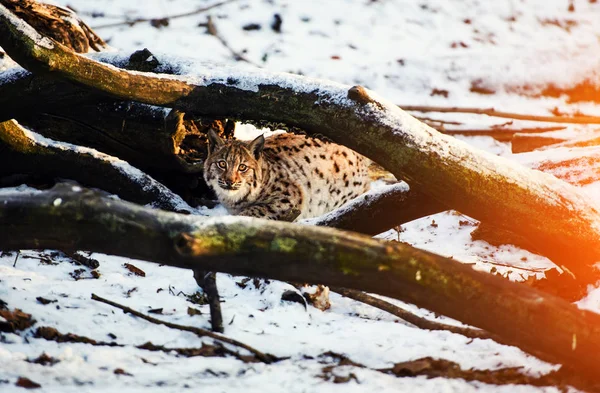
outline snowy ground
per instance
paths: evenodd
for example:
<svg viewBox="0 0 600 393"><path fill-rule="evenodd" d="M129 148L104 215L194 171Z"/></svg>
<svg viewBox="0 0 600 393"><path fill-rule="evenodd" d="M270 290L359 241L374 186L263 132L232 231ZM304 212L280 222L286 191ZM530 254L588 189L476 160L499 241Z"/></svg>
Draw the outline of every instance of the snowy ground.
<svg viewBox="0 0 600 393"><path fill-rule="evenodd" d="M463 369L494 369L517 366L530 375L539 375L556 368L516 349L487 340L470 340L452 333L423 331L385 313L332 293L332 308L324 312L279 300L290 285L273 281L257 290L251 282L244 288L237 285L244 278L218 275L227 335L269 353L291 358L273 365L246 363L231 357L182 357L172 353L152 352L132 347L149 341L170 348L199 346L213 341L145 322L90 299L92 292L144 312L163 307L163 320L209 328L208 306L193 305L185 296L198 290L191 272L143 262L96 254L92 256L101 262L99 279L74 280L70 274L78 268L65 259L52 266L35 259L41 252L25 251L0 255L0 298L10 306L32 314L39 326L53 326L63 333L72 333L128 347L97 347L87 344L61 344L31 337L31 332L0 335L0 392L17 391L16 378L24 376L42 385L43 392L110 391L125 387L129 391L180 391L184 386L208 391L322 391L501 392L559 391L554 388L487 385L463 380L399 378L372 370L389 367L395 363L427 356L457 361ZM275 71L286 71L368 87L399 104L489 107L510 111L547 115L556 107L563 113L600 114L600 106L588 102L569 103L567 98L542 98L532 96L550 83L565 88L589 80L600 86L600 3L576 0L573 13L568 11L568 0L537 0L496 2L380 0L233 1L202 14L171 20L168 27L155 28L146 23L117 27L100 27L128 18L169 16L213 4L209 1L187 0L116 1L67 0L54 3L73 6L114 47L130 51L147 47L160 58L162 53L236 65L231 52L201 26L210 14L220 35L234 50L256 65ZM513 279L553 265L547 259L510 246L495 247L469 238L475 221L452 211L419 220L379 235L385 239L402 241L489 270L493 268ZM357 375L355 380L340 384L321 378L322 368L333 360L319 356L331 350L371 369L346 366L333 369L337 376ZM463 123L457 126L470 129L505 123L504 119L462 114L434 115L430 117ZM510 147L487 137L460 137L478 147L511 158ZM579 305L600 312L600 290L595 289ZM51 367L25 362L44 352L61 361ZM145 277L134 276L122 264L130 262L147 273ZM449 323L457 323L405 304L415 313ZM276 13L282 18L280 34L270 28ZM599 127L571 127L567 132L590 133ZM585 186L591 195L600 201L597 184ZM495 94L473 93L473 86L494 90ZM257 132L245 126L239 136L251 137ZM188 306L201 310L202 315L188 316ZM511 127L530 127L527 121L515 121ZM43 306L36 298L40 296L55 302ZM251 23L261 25L259 30L243 30ZM117 368L132 375L115 374ZM517 95L527 87L528 95Z"/></svg>

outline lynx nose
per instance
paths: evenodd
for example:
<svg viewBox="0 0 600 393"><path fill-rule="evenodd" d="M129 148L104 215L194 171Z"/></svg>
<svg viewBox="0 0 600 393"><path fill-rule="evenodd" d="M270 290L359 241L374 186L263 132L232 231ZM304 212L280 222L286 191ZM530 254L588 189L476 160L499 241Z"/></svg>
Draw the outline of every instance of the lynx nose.
<svg viewBox="0 0 600 393"><path fill-rule="evenodd" d="M234 182L231 180L222 180L220 183L220 185L223 189L230 190L234 188L233 186Z"/></svg>

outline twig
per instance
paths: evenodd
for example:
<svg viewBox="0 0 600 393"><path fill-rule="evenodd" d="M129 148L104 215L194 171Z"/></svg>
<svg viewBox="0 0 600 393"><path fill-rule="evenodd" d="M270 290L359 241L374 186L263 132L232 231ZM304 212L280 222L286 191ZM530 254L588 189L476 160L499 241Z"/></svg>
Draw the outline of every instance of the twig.
<svg viewBox="0 0 600 393"><path fill-rule="evenodd" d="M560 123L577 124L600 124L600 117L596 116L547 116L531 115L508 112L496 110L492 108L451 107L422 106L412 105L399 105L399 107L406 111L421 112L457 113L465 113L478 114L496 117L507 118L519 120Z"/></svg>
<svg viewBox="0 0 600 393"><path fill-rule="evenodd" d="M455 125L462 125L463 123L456 121L450 121L438 119L434 119L429 117L426 117L412 116L419 120L423 122L430 123L448 124Z"/></svg>
<svg viewBox="0 0 600 393"><path fill-rule="evenodd" d="M435 330L445 330L471 338L488 339L495 339L494 336L485 331L477 329L467 328L460 327L436 322L423 318L390 303L360 291L343 288L332 288L332 290L346 297L366 304L387 312L400 318L422 329Z"/></svg>
<svg viewBox="0 0 600 393"><path fill-rule="evenodd" d="M204 336L213 338L222 342L242 348L250 352L263 362L269 364L280 359L272 355L261 352L241 342L212 332L208 330L196 327L176 324L165 321L148 316L130 308L92 294L92 299L112 306L123 310L125 313L129 313L152 323L166 326L170 328L191 332L198 335L200 337Z"/></svg>
<svg viewBox="0 0 600 393"><path fill-rule="evenodd" d="M151 18L138 18L121 22L117 22L93 27L93 29L100 29L112 27L125 26L133 26L136 24L146 22L152 22L160 20L164 21L169 20L191 16L205 12L212 9L237 1L238 0L227 0L205 7L199 8L195 10L187 12L163 17Z"/></svg>
<svg viewBox="0 0 600 393"><path fill-rule="evenodd" d="M15 259L13 264L13 268L15 268L19 257L20 255L20 251L19 249L16 253Z"/></svg>
<svg viewBox="0 0 600 393"><path fill-rule="evenodd" d="M232 48L224 38L219 34L215 25L212 20L211 16L207 16L207 21L205 24L201 24L198 26L206 26L208 34L213 36L218 39L225 48L230 51L236 61L243 61L247 63L251 64L261 69L261 66L251 61L241 54Z"/></svg>
<svg viewBox="0 0 600 393"><path fill-rule="evenodd" d="M216 282L216 272L209 272L194 270L194 277L199 286L202 287L207 297L209 305L211 318L211 326L213 331L216 332L223 333L224 329L223 325L223 321L218 290Z"/></svg>

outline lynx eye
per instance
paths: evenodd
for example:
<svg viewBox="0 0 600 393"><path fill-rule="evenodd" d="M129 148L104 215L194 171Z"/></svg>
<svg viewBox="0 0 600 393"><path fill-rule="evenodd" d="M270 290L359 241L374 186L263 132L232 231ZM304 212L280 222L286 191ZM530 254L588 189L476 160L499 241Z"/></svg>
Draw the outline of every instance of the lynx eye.
<svg viewBox="0 0 600 393"><path fill-rule="evenodd" d="M221 160L217 162L217 166L222 169L225 169L227 166L226 162L223 160Z"/></svg>
<svg viewBox="0 0 600 393"><path fill-rule="evenodd" d="M248 169L247 165L243 164L240 164L238 168L238 169L240 172L244 172Z"/></svg>

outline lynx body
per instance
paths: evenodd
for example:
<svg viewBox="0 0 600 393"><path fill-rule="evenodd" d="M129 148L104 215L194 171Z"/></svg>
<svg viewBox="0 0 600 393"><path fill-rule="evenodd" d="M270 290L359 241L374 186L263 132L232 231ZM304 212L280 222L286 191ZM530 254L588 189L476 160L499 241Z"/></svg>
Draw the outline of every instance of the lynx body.
<svg viewBox="0 0 600 393"><path fill-rule="evenodd" d="M346 147L300 135L290 134L276 134L265 139L262 135L251 142L237 141L224 141L210 130L209 135L209 154L204 167L204 179L212 187L221 203L233 214L288 221L319 216L340 206L366 191L370 181L368 171L369 160Z"/></svg>

